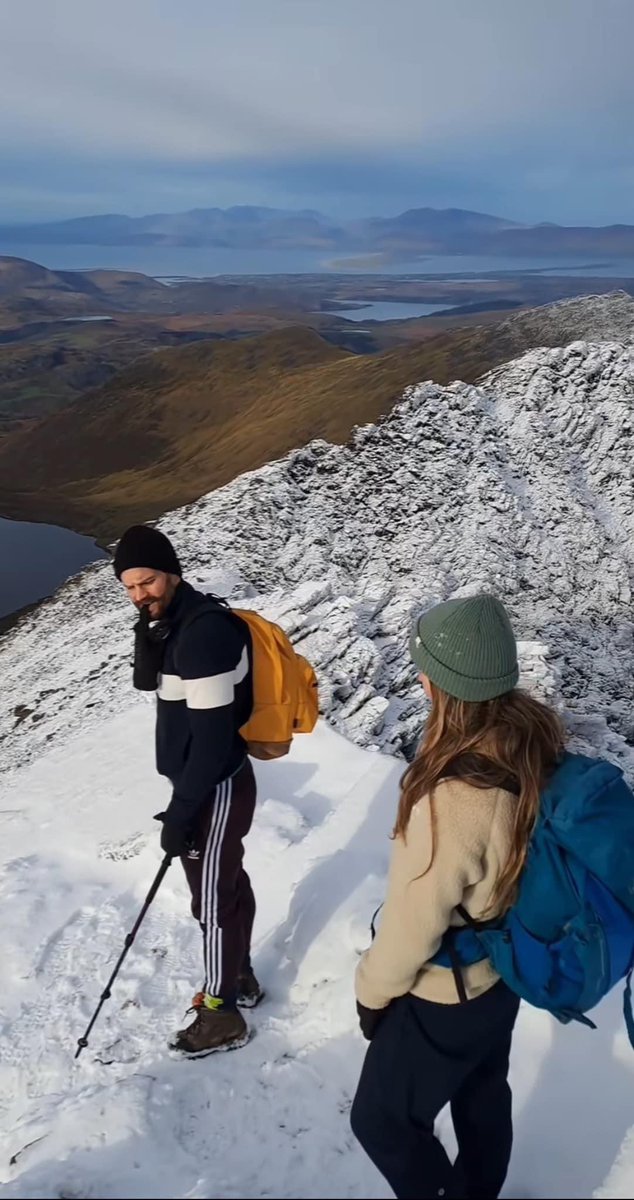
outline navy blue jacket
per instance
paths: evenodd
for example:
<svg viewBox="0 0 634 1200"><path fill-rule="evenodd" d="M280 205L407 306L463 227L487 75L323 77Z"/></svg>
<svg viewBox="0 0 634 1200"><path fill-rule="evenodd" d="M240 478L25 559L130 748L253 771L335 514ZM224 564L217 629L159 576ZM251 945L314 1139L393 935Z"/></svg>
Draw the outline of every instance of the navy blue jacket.
<svg viewBox="0 0 634 1200"><path fill-rule="evenodd" d="M158 772L169 779L174 789L169 813L184 824L189 824L218 784L236 772L246 758L246 746L238 731L250 717L253 702L252 685L251 643L247 626L237 618L217 607L210 607L209 598L182 581L165 616L171 628L165 646L157 693L156 755Z"/></svg>

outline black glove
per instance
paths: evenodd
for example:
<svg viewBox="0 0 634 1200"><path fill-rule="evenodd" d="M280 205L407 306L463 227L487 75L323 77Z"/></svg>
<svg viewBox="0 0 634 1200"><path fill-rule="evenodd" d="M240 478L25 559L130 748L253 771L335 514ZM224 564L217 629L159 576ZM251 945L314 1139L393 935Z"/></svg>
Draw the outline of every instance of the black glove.
<svg viewBox="0 0 634 1200"><path fill-rule="evenodd" d="M143 607L134 628L135 638L133 676L133 685L137 690L156 691L158 684L158 676L161 671L165 649L165 641L171 631L169 623L165 620L150 624L149 607Z"/></svg>
<svg viewBox="0 0 634 1200"><path fill-rule="evenodd" d="M365 1007L358 1000L356 1004L361 1031L366 1040L371 1041L377 1029L379 1024L388 1009L385 1008L376 1010Z"/></svg>
<svg viewBox="0 0 634 1200"><path fill-rule="evenodd" d="M185 856L192 849L193 841L190 829L174 818L169 810L155 815L155 819L162 822L162 826L160 842L163 852L173 858Z"/></svg>

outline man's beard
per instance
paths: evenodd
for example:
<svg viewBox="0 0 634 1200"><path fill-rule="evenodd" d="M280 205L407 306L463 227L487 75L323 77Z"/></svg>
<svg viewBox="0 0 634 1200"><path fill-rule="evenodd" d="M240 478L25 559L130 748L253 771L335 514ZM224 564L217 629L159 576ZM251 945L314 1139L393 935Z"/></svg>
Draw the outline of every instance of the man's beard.
<svg viewBox="0 0 634 1200"><path fill-rule="evenodd" d="M147 612L151 620L156 620L161 618L164 614L167 607L167 603L165 599L153 599L136 605L138 611L141 613Z"/></svg>

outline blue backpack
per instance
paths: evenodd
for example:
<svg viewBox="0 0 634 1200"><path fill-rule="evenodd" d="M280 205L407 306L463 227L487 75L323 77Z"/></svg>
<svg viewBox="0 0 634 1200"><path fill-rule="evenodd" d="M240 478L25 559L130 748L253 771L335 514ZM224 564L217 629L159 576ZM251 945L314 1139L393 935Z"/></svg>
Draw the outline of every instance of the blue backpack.
<svg viewBox="0 0 634 1200"><path fill-rule="evenodd" d="M573 1019L595 1028L586 1015L620 980L625 978L624 1013L629 1040L634 1048L634 1017L632 1011L631 978L634 967L634 797L618 768L605 761L567 753L542 794L539 820L532 836L516 902L501 921L478 923L461 907L457 910L468 927L448 931L433 962L453 969L461 1001L467 998L459 969L487 958L510 988L530 1004L549 1011L564 1024Z"/></svg>

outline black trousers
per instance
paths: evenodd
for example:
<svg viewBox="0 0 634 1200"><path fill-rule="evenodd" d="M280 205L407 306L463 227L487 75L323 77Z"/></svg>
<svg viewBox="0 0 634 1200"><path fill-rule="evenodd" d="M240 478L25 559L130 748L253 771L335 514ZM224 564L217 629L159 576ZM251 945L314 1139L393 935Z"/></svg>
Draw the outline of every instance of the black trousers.
<svg viewBox="0 0 634 1200"><path fill-rule="evenodd" d="M193 853L181 859L192 896L192 914L201 924L203 936L204 976L203 991L223 1000L230 1007L235 1001L238 975L249 968L252 931L256 907L249 877L243 866L244 847L243 842L251 827L256 802L256 783L251 763L248 759L237 774L219 784L200 814Z"/></svg>
<svg viewBox="0 0 634 1200"><path fill-rule="evenodd" d="M387 1010L369 1047L351 1113L352 1130L365 1150L400 1200L424 1200L435 1197L495 1200L504 1185L512 1148L511 1092L507 1081L512 1033L520 1001L500 982L492 990L465 1004L444 1005L427 1002L410 995L399 998ZM453 1165L433 1131L437 1115L449 1102L460 1153Z"/></svg>

